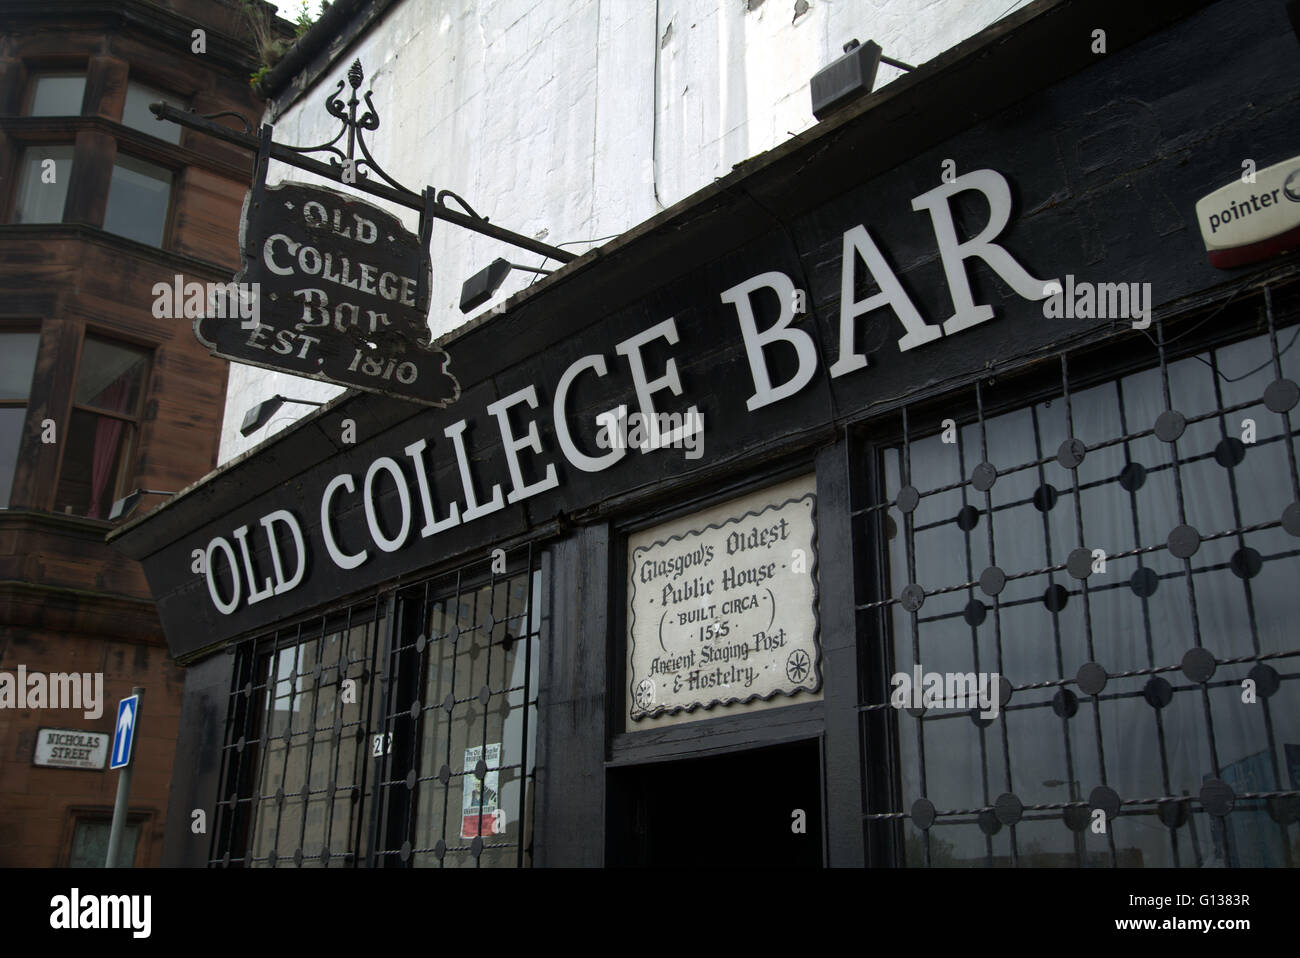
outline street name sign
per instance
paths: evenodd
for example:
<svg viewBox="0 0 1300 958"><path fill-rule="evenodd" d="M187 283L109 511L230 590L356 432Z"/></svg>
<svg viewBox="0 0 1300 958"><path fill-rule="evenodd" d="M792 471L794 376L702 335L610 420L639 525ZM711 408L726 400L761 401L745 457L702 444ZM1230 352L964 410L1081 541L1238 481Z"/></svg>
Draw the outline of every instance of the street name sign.
<svg viewBox="0 0 1300 958"><path fill-rule="evenodd" d="M109 750L109 734L83 730L52 728L39 728L33 759L33 765L45 767L97 770L104 769Z"/></svg>

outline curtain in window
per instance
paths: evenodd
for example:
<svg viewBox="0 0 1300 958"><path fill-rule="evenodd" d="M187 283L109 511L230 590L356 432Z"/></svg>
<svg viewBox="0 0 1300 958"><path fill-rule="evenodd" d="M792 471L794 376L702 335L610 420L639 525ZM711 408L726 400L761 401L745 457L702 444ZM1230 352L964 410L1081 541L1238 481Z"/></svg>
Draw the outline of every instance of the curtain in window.
<svg viewBox="0 0 1300 958"><path fill-rule="evenodd" d="M104 499L109 492L108 485L112 476L123 426L121 421L110 417L100 416L97 423L92 454L92 481L91 500L87 515L93 518L102 518ZM125 400L130 389L132 372L128 371L119 377L101 393L99 400L109 408L119 408Z"/></svg>

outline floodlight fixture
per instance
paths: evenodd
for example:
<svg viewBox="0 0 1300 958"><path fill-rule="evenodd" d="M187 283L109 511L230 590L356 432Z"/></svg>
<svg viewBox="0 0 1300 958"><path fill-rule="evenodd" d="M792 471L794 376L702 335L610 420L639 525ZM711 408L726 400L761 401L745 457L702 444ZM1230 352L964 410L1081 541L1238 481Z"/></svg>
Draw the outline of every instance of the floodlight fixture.
<svg viewBox="0 0 1300 958"><path fill-rule="evenodd" d="M463 283L460 302L460 310L466 314L489 301L513 269L548 275L553 271L511 263L502 258L497 258L485 268L472 276Z"/></svg>
<svg viewBox="0 0 1300 958"><path fill-rule="evenodd" d="M844 54L813 76L811 81L812 111L816 119L821 120L852 101L872 92L879 63L883 62L902 70L911 71L914 67L901 61L883 55L881 46L870 40L863 44L855 38L844 45Z"/></svg>
<svg viewBox="0 0 1300 958"><path fill-rule="evenodd" d="M246 437L266 425L283 404L290 403L317 406L324 406L323 402L296 399L287 397L277 394L251 407L245 414L240 430L241 436Z"/></svg>
<svg viewBox="0 0 1300 958"><path fill-rule="evenodd" d="M143 496L149 495L170 496L176 493L156 490L149 490L137 488L124 497L115 501L112 506L108 517L110 521L127 517L134 511Z"/></svg>

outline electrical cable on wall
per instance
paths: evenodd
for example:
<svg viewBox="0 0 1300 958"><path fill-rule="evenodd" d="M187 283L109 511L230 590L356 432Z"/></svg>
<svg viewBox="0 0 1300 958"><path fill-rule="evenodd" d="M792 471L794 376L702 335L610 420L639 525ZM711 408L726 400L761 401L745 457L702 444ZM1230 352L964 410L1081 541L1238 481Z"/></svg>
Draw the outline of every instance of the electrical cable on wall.
<svg viewBox="0 0 1300 958"><path fill-rule="evenodd" d="M587 239L577 240L554 244L559 248L586 243L592 243L601 242L616 238L622 234L611 234L611 235ZM538 269L543 268L550 257L545 257L538 265ZM536 282L543 274L538 273L530 282L529 286Z"/></svg>
<svg viewBox="0 0 1300 958"><path fill-rule="evenodd" d="M660 1L656 0L655 7L653 70L652 113L652 147L651 164L653 197L661 211L666 208L659 195L657 180L657 138L658 116L659 59L660 47L659 31L660 13Z"/></svg>

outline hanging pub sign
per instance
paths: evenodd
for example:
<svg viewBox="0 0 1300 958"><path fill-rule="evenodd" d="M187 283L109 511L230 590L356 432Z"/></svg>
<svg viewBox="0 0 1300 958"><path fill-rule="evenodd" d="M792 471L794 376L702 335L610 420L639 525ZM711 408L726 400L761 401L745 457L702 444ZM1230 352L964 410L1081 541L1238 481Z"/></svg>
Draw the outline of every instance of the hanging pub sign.
<svg viewBox="0 0 1300 958"><path fill-rule="evenodd" d="M257 136L235 130L161 102L149 106L154 115L257 152L253 185L245 201L240 228L242 270L218 297L209 289L209 315L195 319L195 335L215 356L440 407L453 403L461 393L446 352L432 345L427 319L431 295L431 269L428 246L434 220L444 221L565 263L577 255L490 223L452 190L427 188L418 193L401 185L377 164L365 135L381 127L372 92L359 93L364 76L360 61L354 61L345 77L351 93L345 101L343 79L326 99L326 111L341 123L332 140L303 148L274 141L272 126L263 124ZM420 213L419 236L408 232L397 217L352 195L293 181L267 185L267 170L272 159ZM179 277L174 302L181 302L183 292ZM451 198L461 209L448 207Z"/></svg>
<svg viewBox="0 0 1300 958"><path fill-rule="evenodd" d="M724 705L737 707L821 690L821 663L816 604L816 496L809 476L634 535L628 542L628 714L632 722Z"/></svg>
<svg viewBox="0 0 1300 958"><path fill-rule="evenodd" d="M240 240L245 260L235 282L239 290L251 289L257 308L225 311L230 317L207 315L195 320L195 335L219 357L443 407L458 398L460 386L448 370L449 356L431 344L427 317L431 287L431 269L426 245L394 216L369 203L326 188L289 182L252 190L243 208Z"/></svg>

